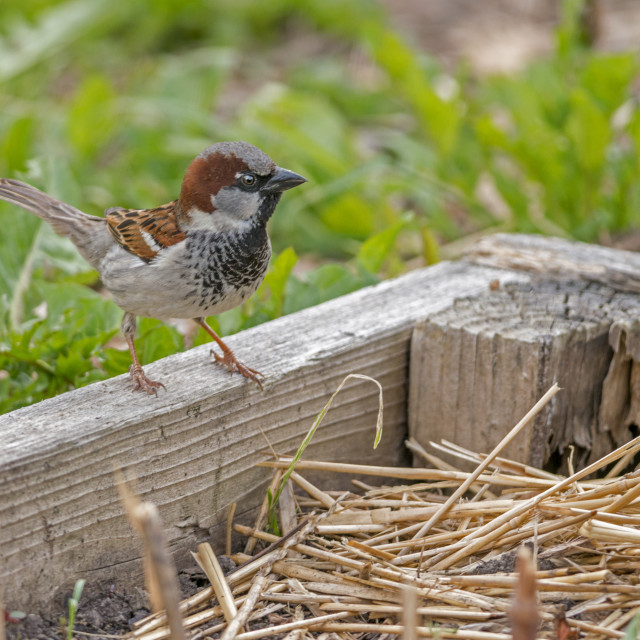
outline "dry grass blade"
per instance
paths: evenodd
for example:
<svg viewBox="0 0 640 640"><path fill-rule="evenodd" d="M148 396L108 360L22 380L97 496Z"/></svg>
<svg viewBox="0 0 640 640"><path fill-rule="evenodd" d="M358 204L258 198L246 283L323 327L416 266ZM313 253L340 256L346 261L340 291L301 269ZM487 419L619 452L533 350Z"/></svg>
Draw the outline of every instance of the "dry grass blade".
<svg viewBox="0 0 640 640"><path fill-rule="evenodd" d="M225 619L229 622L235 618L238 613L231 590L227 582L222 569L209 543L203 543L198 546L198 550L197 554L193 554L198 564L209 580L217 597L223 612Z"/></svg>
<svg viewBox="0 0 640 640"><path fill-rule="evenodd" d="M518 506L514 507L472 534L469 544L444 559L433 567L434 570L444 570L466 557L485 547L501 535L512 528L521 516L534 508L545 499L572 485L577 481L589 475L626 454L631 450L636 451L640 448L640 437L637 437L608 455L557 483L541 493Z"/></svg>
<svg viewBox="0 0 640 640"><path fill-rule="evenodd" d="M291 622L272 626L267 628L243 633L236 636L236 640L257 640L266 637L299 629L320 629L323 623L348 616L343 612L338 613L329 614L315 618Z"/></svg>
<svg viewBox="0 0 640 640"><path fill-rule="evenodd" d="M293 482L294 482L310 496L316 499L322 505L329 510L334 505L335 501L329 494L321 490L304 478L297 472L293 471L290 477Z"/></svg>
<svg viewBox="0 0 640 640"><path fill-rule="evenodd" d="M298 471L309 470L331 473L343 473L355 475L367 475L390 479L401 479L413 481L444 481L449 486L456 486L467 479L471 474L466 472L402 467L387 467L372 465L320 461L302 459L297 462L295 466ZM538 489L555 487L558 483L553 480L527 476L519 476L507 474L488 474L479 476L476 480L480 483L529 489ZM257 463L257 466L268 467L278 469L287 469L291 464L291 456L281 456L275 461L265 461Z"/></svg>
<svg viewBox="0 0 640 640"><path fill-rule="evenodd" d="M523 546L518 551L516 562L516 567L518 574L518 579L513 607L511 613L513 640L535 640L539 622L533 559L531 552L528 548Z"/></svg>
<svg viewBox="0 0 640 640"><path fill-rule="evenodd" d="M319 516L313 517L302 523L278 542L278 547L272 546L262 558L262 563L252 582L251 587L241 608L225 630L221 640L234 640L238 635L239 630L245 625L257 602L266 584L268 575L272 569L287 553L289 548L294 547L300 539L303 539L319 520L329 515L333 512L330 510ZM255 565L255 561L246 565L248 566Z"/></svg>
<svg viewBox="0 0 640 640"><path fill-rule="evenodd" d="M601 541L612 542L620 544L634 544L636 545L640 543L640 530L631 527L623 526L597 519L593 519L584 523L580 528L580 533L586 537Z"/></svg>
<svg viewBox="0 0 640 640"><path fill-rule="evenodd" d="M305 630L302 628L291 630L282 640L301 640L305 633ZM294 621L298 622L303 620L304 618L302 607L298 606L295 610L294 617Z"/></svg>
<svg viewBox="0 0 640 640"><path fill-rule="evenodd" d="M129 488L121 474L117 471L116 476L119 493L133 527L143 539L144 547L144 557L145 579L153 608L156 612L164 609L173 640L186 640L179 604L179 590L177 573L171 556L168 550L164 533L157 509L152 503L140 501Z"/></svg>
<svg viewBox="0 0 640 640"><path fill-rule="evenodd" d="M455 467L449 464L435 455L428 452L418 443L415 440L411 439L405 442L405 444L410 451L421 456L428 463L437 469L449 471L456 471ZM469 490L477 493L484 489L486 491L487 485L479 485L471 483L469 486ZM488 496L495 497L493 493L489 491Z"/></svg>
<svg viewBox="0 0 640 640"><path fill-rule="evenodd" d="M267 575L272 567L266 565L258 573L255 578L245 601L233 620L230 621L220 640L234 640L240 630L246 623L259 597L267 582Z"/></svg>
<svg viewBox="0 0 640 640"><path fill-rule="evenodd" d="M383 424L383 411L384 407L382 387L378 381L364 374L350 374L345 377L331 396L317 416L285 470L278 488L270 501L272 510L277 505L282 492L295 468L305 451L330 408L334 399L348 381L352 379L357 379L371 381L378 387L379 393L378 413L376 424L376 432L373 445L373 449L377 448L382 436Z"/></svg>
<svg viewBox="0 0 640 640"><path fill-rule="evenodd" d="M451 638L463 640L511 640L511 634L479 631L464 629L435 626L433 627L417 627L417 633L419 637L447 638ZM322 631L338 633L342 632L399 635L403 634L403 629L402 625L382 624L356 623L327 623L318 626L317 628Z"/></svg>
<svg viewBox="0 0 640 640"><path fill-rule="evenodd" d="M284 472L283 470L277 470L272 479L261 505L254 527L255 530L260 530L263 526L270 508L270 499L275 493L282 480ZM251 537L246 541L244 552L247 554L251 554L255 548L257 541L255 537Z"/></svg>
<svg viewBox="0 0 640 640"><path fill-rule="evenodd" d="M633 502L640 497L640 482L637 482L637 484L618 498L608 506L604 507L603 511L614 513L617 513L625 507Z"/></svg>
<svg viewBox="0 0 640 640"><path fill-rule="evenodd" d="M225 547L225 555L229 556L231 553L231 548L232 532L233 520L237 506L237 502L232 502L228 509L227 516L226 526Z"/></svg>
<svg viewBox="0 0 640 640"><path fill-rule="evenodd" d="M291 479L289 479L286 483L281 494L279 503L280 511L280 520L282 532L286 534L295 529L297 525L296 514L296 506Z"/></svg>
<svg viewBox="0 0 640 640"><path fill-rule="evenodd" d="M506 472L521 475L526 475L558 481L561 478L556 474L519 462L515 462L505 458L500 457L496 457L491 466ZM430 446L437 450L445 452L453 456L478 464L486 457L486 454L476 453L459 445L443 439L441 443L430 442Z"/></svg>
<svg viewBox="0 0 640 640"><path fill-rule="evenodd" d="M418 593L416 588L411 585L405 585L401 592L402 594L402 608L403 640L417 640L418 636Z"/></svg>
<svg viewBox="0 0 640 640"><path fill-rule="evenodd" d="M489 620L495 617L499 617L504 614L501 612L493 612L479 611L468 608L439 606L418 606L416 611L419 616L447 619L452 618L457 620L472 621L476 622ZM402 605L366 603L348 603L344 601L336 602L326 597L326 601L320 605L320 609L326 611L349 611L362 614L367 613L371 613L380 614L386 617L392 615L401 615L403 611Z"/></svg>

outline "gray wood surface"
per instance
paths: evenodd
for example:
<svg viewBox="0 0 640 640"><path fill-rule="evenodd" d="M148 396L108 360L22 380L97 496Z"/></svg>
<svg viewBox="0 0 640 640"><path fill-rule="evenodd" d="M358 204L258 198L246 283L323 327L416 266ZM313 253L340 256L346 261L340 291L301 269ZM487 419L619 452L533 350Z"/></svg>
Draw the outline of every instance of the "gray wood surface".
<svg viewBox="0 0 640 640"><path fill-rule="evenodd" d="M241 333L227 340L239 358L266 374L265 392L212 364L205 345L146 366L147 373L168 387L157 399L131 391L127 375L95 384L0 417L0 574L7 606L24 610L45 609L79 577L112 582L122 589L140 588L140 544L129 527L114 486L113 469L118 467L137 477L137 493L158 505L178 565L193 565L188 552L205 539L221 550L227 507L237 501L237 520L247 522L263 497L270 473L255 464L269 457L265 436L279 453L292 453L331 394L347 373L364 373L379 379L385 393L384 435L378 450L371 449L377 414L377 388L369 382L354 379L337 397L307 454L307 458L399 466L409 462L403 443L409 429L424 443L444 437L484 452L514 424L555 379L565 388L510 453L519 459L535 462L566 454L568 444L577 443L582 461L627 438L640 413L640 343L638 336L640 261L637 255L562 241L528 236L497 236L481 240L460 263L441 263ZM337 488L349 478L324 478L324 487Z"/></svg>
<svg viewBox="0 0 640 640"><path fill-rule="evenodd" d="M540 274L546 277L554 277L561 280L578 280L603 284L611 287L618 291L640 292L640 254L601 246L548 237L520 234L497 234L482 238L465 252L465 259L473 263Z"/></svg>
<svg viewBox="0 0 640 640"><path fill-rule="evenodd" d="M97 383L0 417L0 544L6 605L31 611L50 604L55 592L66 589L77 578L108 580L123 587L140 584L140 545L125 518L114 486L113 467L121 467L138 477L137 490L143 499L157 503L178 563L193 563L187 554L199 540L208 540L219 548L224 538L224 519L229 503L238 502L237 519L245 519L262 499L269 472L254 465L269 456L262 430L278 453L293 452L321 408L346 374L355 372L373 375L384 386L384 436L376 452L372 448L378 406L376 386L367 381L351 381L336 399L307 454L318 459L395 465L405 463L406 409L409 343L415 321L448 307L459 297L479 295L495 277L508 281L526 281L528 276L465 264L443 263L243 332L227 340L239 358L266 374L264 393L238 376L232 377L211 362L205 345L146 366L149 377L164 382L169 390L155 398L131 392L127 375Z"/></svg>
<svg viewBox="0 0 640 640"><path fill-rule="evenodd" d="M636 296L585 283L542 280L534 283L508 285L479 297L456 301L453 306L421 322L414 331L411 355L410 432L422 445L445 438L476 451L490 451L555 381L563 389L528 428L525 436L515 440L504 452L505 456L539 467L554 459L557 466L569 452L568 445L575 445L574 465L581 467L631 438L626 408L604 423L599 409L603 399L617 409L627 405L621 401L620 392L629 396L628 356L622 354L623 362L613 362L608 333L615 327L621 327L640 314L640 302ZM605 378L615 376L617 384L605 388Z"/></svg>
<svg viewBox="0 0 640 640"><path fill-rule="evenodd" d="M574 466L584 466L632 437L639 423L640 383L640 324L640 255L553 238L519 235L495 235L483 239L467 251L465 259L474 264L489 265L531 275L531 280L488 288L482 295L457 299L452 306L428 317L416 326L412 342L409 409L409 433L423 445L443 438L477 451L490 451L555 381L563 389L529 427L525 437L514 441L505 451L505 455L536 466L562 467L574 445Z"/></svg>

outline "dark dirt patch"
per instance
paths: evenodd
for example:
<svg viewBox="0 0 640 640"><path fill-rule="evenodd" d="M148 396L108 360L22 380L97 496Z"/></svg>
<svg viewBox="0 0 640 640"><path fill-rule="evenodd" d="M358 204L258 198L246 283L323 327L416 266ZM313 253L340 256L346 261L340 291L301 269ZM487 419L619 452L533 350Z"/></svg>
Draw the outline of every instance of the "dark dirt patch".
<svg viewBox="0 0 640 640"><path fill-rule="evenodd" d="M75 630L94 634L91 640L106 640L108 636L123 635L130 631L132 623L147 616L150 612L144 590L140 588L127 592L118 591L111 584L87 586L83 592L74 627ZM51 615L47 617L27 612L27 617L18 622L6 622L6 640L64 640L66 633L64 626L68 611L66 603L71 593L65 595ZM198 571L179 574L182 597L186 598L196 593L206 582L205 576Z"/></svg>

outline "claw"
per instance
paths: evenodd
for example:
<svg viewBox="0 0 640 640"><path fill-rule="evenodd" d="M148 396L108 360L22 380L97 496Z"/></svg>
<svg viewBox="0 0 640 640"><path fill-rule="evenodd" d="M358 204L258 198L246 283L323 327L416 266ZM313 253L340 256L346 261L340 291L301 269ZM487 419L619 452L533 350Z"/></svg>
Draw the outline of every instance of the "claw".
<svg viewBox="0 0 640 640"><path fill-rule="evenodd" d="M240 362L230 350L226 351L223 351L223 355L220 355L212 349L210 351L210 355L213 355L217 363L221 364L226 367L228 371L232 374L235 372L239 373L257 384L261 391L263 387L259 377L265 377L260 372L249 367Z"/></svg>
<svg viewBox="0 0 640 640"><path fill-rule="evenodd" d="M140 365L131 365L129 372L134 384L132 391L141 390L150 395L154 394L157 398L158 392L158 388L166 389L165 385L159 382L153 381L148 378Z"/></svg>

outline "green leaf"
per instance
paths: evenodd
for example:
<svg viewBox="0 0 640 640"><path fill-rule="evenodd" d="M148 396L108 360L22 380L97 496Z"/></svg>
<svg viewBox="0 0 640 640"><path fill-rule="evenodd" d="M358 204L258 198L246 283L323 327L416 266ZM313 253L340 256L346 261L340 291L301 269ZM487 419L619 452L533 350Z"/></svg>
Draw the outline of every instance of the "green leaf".
<svg viewBox="0 0 640 640"><path fill-rule="evenodd" d="M409 224L413 217L410 213L383 231L367 239L362 245L357 256L357 261L360 266L372 273L378 273L380 270L384 261L389 255L393 247L399 232Z"/></svg>
<svg viewBox="0 0 640 640"><path fill-rule="evenodd" d="M618 53L616 54L597 54L588 59L581 74L581 85L591 93L598 101L601 108L610 116L629 96L631 92L631 85L638 71L638 62L635 53Z"/></svg>
<svg viewBox="0 0 640 640"><path fill-rule="evenodd" d="M523 188L522 178L513 176L504 171L494 170L492 173L496 187L516 219L522 226L521 228L530 231L534 230L529 219L529 209L530 205L529 196Z"/></svg>
<svg viewBox="0 0 640 640"><path fill-rule="evenodd" d="M82 0L71 0L53 4L41 13L36 24L32 26L25 23L15 23L10 26L14 38L5 37L0 40L0 80L7 80L43 60L50 61L58 50L67 47L91 27L113 10L113 3L106 0L93 0L89 2Z"/></svg>
<svg viewBox="0 0 640 640"><path fill-rule="evenodd" d="M122 312L110 299L106 299L92 289L85 286L69 282L50 282L39 281L35 287L39 298L47 303L47 321L52 325L57 322L61 322L65 312L73 311L72 317L68 318L64 324L77 323L74 329L85 335L96 335L104 331L110 331L118 328L122 317Z"/></svg>
<svg viewBox="0 0 640 640"><path fill-rule="evenodd" d="M606 159L606 151L612 134L609 122L601 110L584 90L576 88L572 94L571 104L572 108L566 126L566 132L575 149L575 160L586 172L594 173L601 169Z"/></svg>
<svg viewBox="0 0 640 640"><path fill-rule="evenodd" d="M139 338L136 342L136 347L139 355L144 363L148 363L184 350L184 341L182 336L176 329L157 320L149 318L141 318L139 321Z"/></svg>
<svg viewBox="0 0 640 640"><path fill-rule="evenodd" d="M475 131L481 143L490 147L496 147L504 149L511 147L506 134L500 127L498 127L490 115L484 114L478 118L475 124Z"/></svg>
<svg viewBox="0 0 640 640"><path fill-rule="evenodd" d="M135 341L136 351L141 364L145 365L162 358L184 350L184 338L174 327L164 324L158 320L147 318L139 318L138 323L138 337ZM126 373L131 365L131 357L128 350L121 350L109 347L102 352L102 363L105 370L111 376Z"/></svg>
<svg viewBox="0 0 640 640"><path fill-rule="evenodd" d="M298 258L293 248L289 247L281 252L273 262L266 276L262 286L268 288L270 295L268 301L269 310L272 318L278 317L283 314L285 291L286 284L293 268L297 262Z"/></svg>
<svg viewBox="0 0 640 640"><path fill-rule="evenodd" d="M4 136L0 141L0 156L6 163L8 171L12 172L25 170L33 142L34 136L34 121L32 117L17 117L7 129Z"/></svg>
<svg viewBox="0 0 640 640"><path fill-rule="evenodd" d="M585 0L563 0L560 4L561 11L560 20L560 24L556 31L556 48L558 56L561 58L567 57L581 47L582 43L581 18L584 8Z"/></svg>
<svg viewBox="0 0 640 640"><path fill-rule="evenodd" d="M334 201L328 204L324 209L322 217L323 222L334 232L341 235L351 236L357 238L365 238L371 233L373 226L373 214L371 208L363 199L352 193L348 193L341 196Z"/></svg>
<svg viewBox="0 0 640 640"><path fill-rule="evenodd" d="M36 306L42 301L33 293L38 284L44 282L40 269L47 272L49 277L54 277L57 270L69 275L77 275L92 270L69 240L57 235L50 226L32 214L17 207L3 204L0 208L0 224L4 230L0 241L3 248L3 258L0 262L0 295L5 295L10 305L9 322L12 327L17 328L25 318L31 315L31 305ZM46 185L45 190L64 199L75 191L75 184L64 161L54 162L51 157L48 161L29 163L31 173Z"/></svg>
<svg viewBox="0 0 640 640"><path fill-rule="evenodd" d="M5 296L10 306L9 321L11 327L16 328L20 325L24 316L23 299L26 291L30 284L33 270L41 238L41 222L35 216L16 214L12 211L7 211L8 207L4 206L0 211L0 225L3 230L3 243L7 248L0 263L0 295Z"/></svg>
<svg viewBox="0 0 640 640"><path fill-rule="evenodd" d="M422 240L423 249L422 254L424 260L427 265L431 265L436 263L440 260L439 253L439 245L432 231L425 225L420 225L420 233Z"/></svg>
<svg viewBox="0 0 640 640"><path fill-rule="evenodd" d="M396 33L385 29L371 32L369 42L376 60L389 75L395 88L411 105L421 127L426 130L439 149L441 153L447 155L452 152L458 136L461 120L457 99L445 100L437 94L420 65L417 54L404 43Z"/></svg>
<svg viewBox="0 0 640 640"><path fill-rule="evenodd" d="M330 103L316 94L306 94L300 91L291 90L281 85L267 85L248 102L240 113L240 123L244 130L251 133L251 138L256 144L269 148L282 149L282 154L297 156L296 162L300 165L315 167L326 175L340 176L357 159L349 126L343 115Z"/></svg>
<svg viewBox="0 0 640 640"><path fill-rule="evenodd" d="M285 298L285 313L291 313L320 303L351 292L366 284L372 284L376 281L365 281L355 273L346 265L334 263L330 263L321 266L306 274L304 280L290 278L287 283L287 290Z"/></svg>
<svg viewBox="0 0 640 640"><path fill-rule="evenodd" d="M68 608L69 614L67 624L67 632L66 636L67 640L72 640L73 636L73 630L80 599L85 583L85 579L78 579L75 584L72 596L68 601Z"/></svg>
<svg viewBox="0 0 640 640"><path fill-rule="evenodd" d="M635 160L635 169L636 173L640 173L640 110L635 110L627 126L627 131L630 136L633 143L633 149Z"/></svg>
<svg viewBox="0 0 640 640"><path fill-rule="evenodd" d="M116 121L115 109L113 104L114 94L109 82L105 77L98 75L92 75L85 79L70 106L68 116L68 132L72 143L81 154L90 156L101 150L105 144L111 137Z"/></svg>
<svg viewBox="0 0 640 640"><path fill-rule="evenodd" d="M110 377L126 373L129 369L132 363L128 349L121 350L110 347L102 351L101 358L101 362L104 369Z"/></svg>

